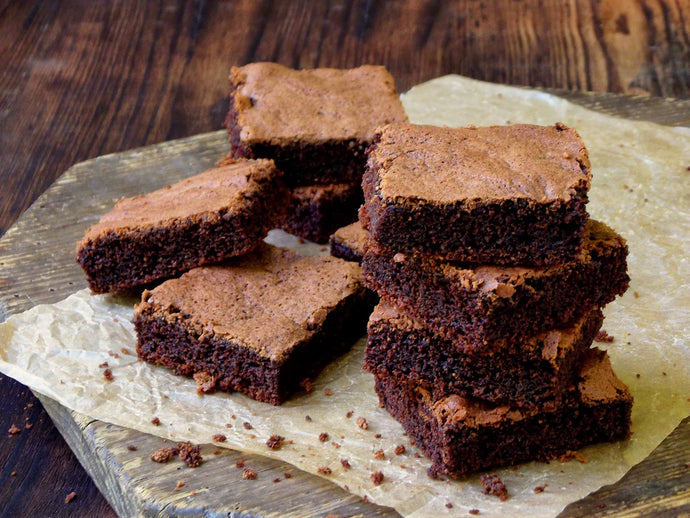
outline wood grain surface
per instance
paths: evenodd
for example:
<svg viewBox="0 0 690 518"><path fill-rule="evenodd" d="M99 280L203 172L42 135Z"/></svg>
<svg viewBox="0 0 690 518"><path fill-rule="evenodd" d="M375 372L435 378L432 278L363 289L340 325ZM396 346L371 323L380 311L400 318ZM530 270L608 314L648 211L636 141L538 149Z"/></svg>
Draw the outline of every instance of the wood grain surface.
<svg viewBox="0 0 690 518"><path fill-rule="evenodd" d="M267 59L294 66L352 66L367 62L385 64L395 76L400 91L427 79L450 72L497 82L575 90L589 90L686 99L690 97L690 3L685 0L517 1L331 1L181 1L117 2L0 0L0 234L7 230L24 210L61 174L76 162L97 156L220 128L225 114L228 70L231 65ZM30 392L2 376L0 383L0 430L16 424L23 432L0 439L0 516L114 516L113 511L101 497ZM655 109L666 110L668 123L688 125L688 111L670 109L667 102L653 98ZM72 490L78 495L70 504L63 503ZM22 428L27 417L32 429ZM635 108L627 115L638 116Z"/></svg>

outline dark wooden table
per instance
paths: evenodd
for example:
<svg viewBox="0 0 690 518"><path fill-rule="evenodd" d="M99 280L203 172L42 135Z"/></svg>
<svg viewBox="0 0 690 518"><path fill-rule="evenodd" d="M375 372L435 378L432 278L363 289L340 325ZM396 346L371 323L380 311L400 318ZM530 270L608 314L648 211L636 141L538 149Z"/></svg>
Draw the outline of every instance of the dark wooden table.
<svg viewBox="0 0 690 518"><path fill-rule="evenodd" d="M0 236L63 171L78 161L109 153L221 128L227 107L227 76L230 66L264 59L302 68L319 66L348 67L366 63L385 64L396 78L399 91L442 74L457 73L484 80L521 85L690 99L690 2L683 0L520 1L506 0L481 2L405 1L394 2L358 1L153 1L145 2L39 1L0 1ZM73 455L30 390L3 376L0 380L0 516L115 516ZM13 424L22 430L16 435L7 432ZM77 492L73 501L64 503L69 493Z"/></svg>

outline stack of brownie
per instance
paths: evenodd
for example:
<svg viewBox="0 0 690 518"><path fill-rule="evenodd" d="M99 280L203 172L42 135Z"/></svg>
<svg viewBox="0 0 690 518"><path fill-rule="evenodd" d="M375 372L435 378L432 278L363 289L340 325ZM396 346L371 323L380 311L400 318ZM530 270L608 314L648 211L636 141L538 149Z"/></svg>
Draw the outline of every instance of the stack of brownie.
<svg viewBox="0 0 690 518"><path fill-rule="evenodd" d="M603 223L589 219L586 206L591 177L587 151L577 133L563 125L447 128L394 123L377 129L363 181L365 201L359 219L370 236L362 263L364 282L382 297L369 321L365 368L373 373L381 404L402 424L410 437L433 461L432 472L459 477L466 473L525 461L551 458L591 443L624 439L629 433L632 399L626 386L615 377L606 353L591 346L603 320L601 308L628 288L625 241Z"/></svg>
<svg viewBox="0 0 690 518"><path fill-rule="evenodd" d="M365 152L372 141L374 128L384 123L408 121L396 91L393 78L383 66L364 66L347 70L322 68L318 69L295 70L273 63L254 63L234 68L231 73L232 90L227 124L231 147L230 158L270 158L284 174L284 180L290 191L286 218L280 223L283 229L300 237L324 244L334 230L357 219L357 210L362 202L361 181L366 162Z"/></svg>

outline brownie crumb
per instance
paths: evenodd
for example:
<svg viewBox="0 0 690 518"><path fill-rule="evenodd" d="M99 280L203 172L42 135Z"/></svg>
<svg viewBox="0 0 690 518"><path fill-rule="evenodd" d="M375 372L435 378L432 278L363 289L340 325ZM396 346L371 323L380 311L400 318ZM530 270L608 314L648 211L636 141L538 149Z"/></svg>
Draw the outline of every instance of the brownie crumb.
<svg viewBox="0 0 690 518"><path fill-rule="evenodd" d="M252 480L256 479L257 476L256 471L251 468L248 467L244 469L242 474L242 478L246 480Z"/></svg>
<svg viewBox="0 0 690 518"><path fill-rule="evenodd" d="M70 492L65 498L64 502L67 504L74 500L77 496L77 493L73 491L74 492Z"/></svg>
<svg viewBox="0 0 690 518"><path fill-rule="evenodd" d="M329 388L325 388L324 390L324 394L329 397L333 395L334 394L333 390Z"/></svg>
<svg viewBox="0 0 690 518"><path fill-rule="evenodd" d="M374 451L374 458L378 460L383 460L385 459L385 455L383 450L381 449Z"/></svg>
<svg viewBox="0 0 690 518"><path fill-rule="evenodd" d="M605 505L603 502L600 502L598 505L599 508L602 509L606 506Z"/></svg>
<svg viewBox="0 0 690 518"><path fill-rule="evenodd" d="M154 417L151 421L152 424L156 426L159 426L160 424L160 419L158 417Z"/></svg>
<svg viewBox="0 0 690 518"><path fill-rule="evenodd" d="M467 512L472 515L479 515L480 513L479 509L471 509Z"/></svg>
<svg viewBox="0 0 690 518"><path fill-rule="evenodd" d="M496 474L481 474L482 493L489 494L499 497L500 501L505 501L508 497L508 492L506 486Z"/></svg>
<svg viewBox="0 0 690 518"><path fill-rule="evenodd" d="M16 471L12 471L10 474L11 477L13 477L17 476L17 472Z"/></svg>
<svg viewBox="0 0 690 518"><path fill-rule="evenodd" d="M633 294L634 298L639 298L639 293L636 291L634 291Z"/></svg>
<svg viewBox="0 0 690 518"><path fill-rule="evenodd" d="M382 471L377 471L373 473L372 473L370 477L372 481L375 486L378 486L383 482L384 478Z"/></svg>
<svg viewBox="0 0 690 518"><path fill-rule="evenodd" d="M224 452L221 450L214 450L213 455L220 455Z"/></svg>
<svg viewBox="0 0 690 518"><path fill-rule="evenodd" d="M366 419L365 418L360 416L360 417L357 418L356 422L357 426L364 430L368 429L369 426Z"/></svg>
<svg viewBox="0 0 690 518"><path fill-rule="evenodd" d="M326 475L330 475L332 474L332 470L327 466L321 466L317 468L317 472L320 474Z"/></svg>
<svg viewBox="0 0 690 518"><path fill-rule="evenodd" d="M178 444L178 453L180 457L188 466L193 468L197 467L201 464L203 460L202 456L200 452L200 447L192 445L190 442L183 442Z"/></svg>
<svg viewBox="0 0 690 518"><path fill-rule="evenodd" d="M216 384L216 378L207 373L203 371L193 373L193 378L197 384L197 394L201 395L213 392Z"/></svg>
<svg viewBox="0 0 690 518"><path fill-rule="evenodd" d="M445 504L445 507L449 509L452 509L453 508L453 504L449 502Z"/></svg>
<svg viewBox="0 0 690 518"><path fill-rule="evenodd" d="M404 445L403 444L399 444L401 445L396 446L394 452L397 455L401 455L405 453L406 453L406 449Z"/></svg>
<svg viewBox="0 0 690 518"><path fill-rule="evenodd" d="M379 439L383 436L379 433L377 433L376 435L375 433L375 438Z"/></svg>
<svg viewBox="0 0 690 518"><path fill-rule="evenodd" d="M15 435L21 432L21 430L14 424L13 423L9 429L8 428L8 433L11 435Z"/></svg>
<svg viewBox="0 0 690 518"><path fill-rule="evenodd" d="M244 461L245 460L241 459L237 461L236 460L235 467L238 468L243 468L244 466Z"/></svg>
<svg viewBox="0 0 690 518"><path fill-rule="evenodd" d="M292 476L293 475L289 472L285 472L284 474L284 478L286 479L290 479Z"/></svg>
<svg viewBox="0 0 690 518"><path fill-rule="evenodd" d="M119 355L111 350L109 350L108 353L108 355L114 358L119 358Z"/></svg>
<svg viewBox="0 0 690 518"><path fill-rule="evenodd" d="M311 380L307 378L300 382L299 384L307 394L312 393L314 390L314 386Z"/></svg>
<svg viewBox="0 0 690 518"><path fill-rule="evenodd" d="M543 484L543 485L535 487L534 490L534 492L535 494L544 492L548 484Z"/></svg>
<svg viewBox="0 0 690 518"><path fill-rule="evenodd" d="M337 449L341 447L340 443L335 442L330 443Z"/></svg>
<svg viewBox="0 0 690 518"><path fill-rule="evenodd" d="M329 439L329 434L325 432L324 432L320 434L318 438L320 442L327 442Z"/></svg>
<svg viewBox="0 0 690 518"><path fill-rule="evenodd" d="M600 330L596 336L594 341L606 343L610 343L614 341L614 337L610 335L604 330Z"/></svg>
<svg viewBox="0 0 690 518"><path fill-rule="evenodd" d="M28 422L26 422L24 428L27 430L31 430L33 426L33 424Z"/></svg>
<svg viewBox="0 0 690 518"><path fill-rule="evenodd" d="M587 458L581 453L577 451L571 451L569 450L559 457L560 462L568 462L574 459L584 464L588 463Z"/></svg>
<svg viewBox="0 0 690 518"><path fill-rule="evenodd" d="M97 367L102 368L108 368L109 366L108 362L107 361L102 363Z"/></svg>
<svg viewBox="0 0 690 518"><path fill-rule="evenodd" d="M127 450L132 451L138 451L138 447L134 445L127 445Z"/></svg>
<svg viewBox="0 0 690 518"><path fill-rule="evenodd" d="M308 415L305 416L305 421L310 422L312 421L312 418Z"/></svg>
<svg viewBox="0 0 690 518"><path fill-rule="evenodd" d="M346 414L346 418L351 418L353 414L353 411L348 411Z"/></svg>
<svg viewBox="0 0 690 518"><path fill-rule="evenodd" d="M178 480L174 489L174 491L178 491L185 485L184 481L180 481L182 480L179 481Z"/></svg>
<svg viewBox="0 0 690 518"><path fill-rule="evenodd" d="M214 442L226 442L227 438L225 435L221 434L214 434L212 438Z"/></svg>
<svg viewBox="0 0 690 518"><path fill-rule="evenodd" d="M349 459L341 459L341 461L340 461L343 468L346 469L346 470L351 468L351 466L348 460Z"/></svg>
<svg viewBox="0 0 690 518"><path fill-rule="evenodd" d="M127 349L123 347L123 349L122 347L120 351L124 354L127 355L131 354L129 353L131 352Z"/></svg>
<svg viewBox="0 0 690 518"><path fill-rule="evenodd" d="M152 461L160 463L166 463L173 457L178 454L177 448L160 448L153 453L150 457Z"/></svg>
<svg viewBox="0 0 690 518"><path fill-rule="evenodd" d="M227 428L232 428L232 424L230 423L226 423L225 426Z"/></svg>
<svg viewBox="0 0 690 518"><path fill-rule="evenodd" d="M285 438L279 435L274 434L267 440L266 444L270 449L275 450L280 450L284 442Z"/></svg>
<svg viewBox="0 0 690 518"><path fill-rule="evenodd" d="M243 421L243 427L248 430L251 430L253 428L250 422L245 421L244 423Z"/></svg>
<svg viewBox="0 0 690 518"><path fill-rule="evenodd" d="M104 379L108 381L113 381L114 379L111 369L108 368L104 370L103 375Z"/></svg>
<svg viewBox="0 0 690 518"><path fill-rule="evenodd" d="M277 483L281 481L280 477L277 477L272 480L274 481L272 482Z"/></svg>

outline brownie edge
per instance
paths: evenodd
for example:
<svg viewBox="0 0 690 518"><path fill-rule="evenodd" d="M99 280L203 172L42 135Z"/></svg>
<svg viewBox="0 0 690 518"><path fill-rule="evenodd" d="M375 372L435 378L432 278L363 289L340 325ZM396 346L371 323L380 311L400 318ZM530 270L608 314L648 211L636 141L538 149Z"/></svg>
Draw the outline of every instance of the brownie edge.
<svg viewBox="0 0 690 518"><path fill-rule="evenodd" d="M244 257L228 261L222 265L196 268L143 294L141 303L135 309L134 322L138 337L137 350L140 359L171 369L174 373L204 380L202 391L218 390L241 392L256 400L278 405L299 389L301 382L316 375L327 363L348 350L355 341L364 334L366 321L373 305L372 295L361 285L358 265L328 257L302 257L288 250L262 245L258 250Z"/></svg>
<svg viewBox="0 0 690 518"><path fill-rule="evenodd" d="M258 246L271 228L275 227L285 210L282 201L287 195L281 180L282 174L270 160L240 160L185 179L175 184L144 195L121 199L111 211L102 216L99 222L88 229L77 245L76 259L86 273L91 290L95 293L102 293L143 285L178 274L200 265L216 263L227 258L245 254Z"/></svg>
<svg viewBox="0 0 690 518"><path fill-rule="evenodd" d="M390 124L378 128L369 156L363 180L365 203L360 211L360 220L380 249L390 253L418 254L448 260L485 264L540 266L562 263L575 257L580 249L588 214L586 208L591 177L587 151L577 132L560 124L553 126L523 125L453 128L404 124Z"/></svg>
<svg viewBox="0 0 690 518"><path fill-rule="evenodd" d="M582 380L572 394L571 399L555 409L526 411L504 406L493 406L455 395L436 400L426 390L395 377L375 376L375 387L384 408L401 423L410 437L432 460L431 472L447 474L458 478L473 472L535 460L547 460L592 443L617 441L629 437L632 398L628 389L613 373L606 353L592 348L580 373Z"/></svg>

